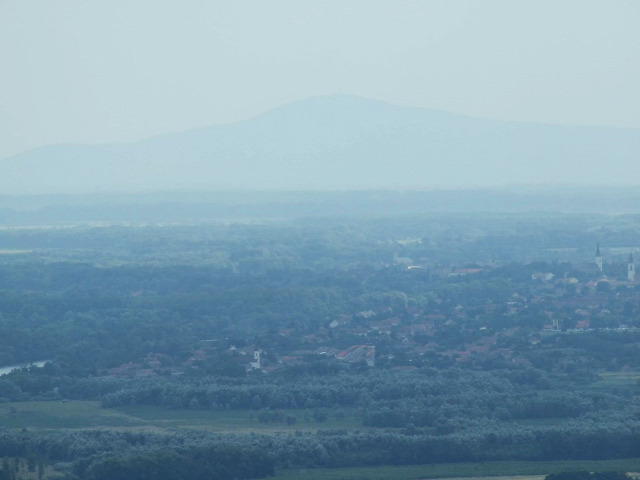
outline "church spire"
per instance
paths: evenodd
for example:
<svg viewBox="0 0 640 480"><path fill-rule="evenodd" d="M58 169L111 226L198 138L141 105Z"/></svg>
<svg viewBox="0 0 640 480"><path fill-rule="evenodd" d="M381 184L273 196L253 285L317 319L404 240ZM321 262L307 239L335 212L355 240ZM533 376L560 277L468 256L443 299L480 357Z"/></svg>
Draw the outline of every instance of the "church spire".
<svg viewBox="0 0 640 480"><path fill-rule="evenodd" d="M603 270L603 266L602 257L600 251L599 242L597 245L597 248L595 256L595 263L600 271L601 273Z"/></svg>

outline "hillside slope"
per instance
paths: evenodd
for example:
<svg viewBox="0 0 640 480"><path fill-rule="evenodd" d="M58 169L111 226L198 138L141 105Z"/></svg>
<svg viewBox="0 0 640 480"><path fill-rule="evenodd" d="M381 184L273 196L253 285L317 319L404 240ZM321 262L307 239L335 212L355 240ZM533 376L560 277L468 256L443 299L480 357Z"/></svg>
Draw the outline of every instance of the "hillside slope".
<svg viewBox="0 0 640 480"><path fill-rule="evenodd" d="M630 168L640 156L640 130L597 127L572 127L486 120L426 109L410 109L350 96L335 95L307 99L282 106L245 121L145 139L134 143L98 145L58 145L39 148L0 161L0 192L7 194L66 193L218 188L227 189L348 189L379 188L484 187L518 183L543 184L577 183L584 184L630 184Z"/></svg>

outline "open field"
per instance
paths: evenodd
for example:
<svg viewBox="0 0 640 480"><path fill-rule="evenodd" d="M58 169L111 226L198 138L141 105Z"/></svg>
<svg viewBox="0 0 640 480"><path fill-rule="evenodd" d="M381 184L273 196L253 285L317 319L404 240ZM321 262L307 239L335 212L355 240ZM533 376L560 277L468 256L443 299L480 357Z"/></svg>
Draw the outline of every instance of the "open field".
<svg viewBox="0 0 640 480"><path fill-rule="evenodd" d="M634 389L638 392L640 392L640 372L603 372L598 374L599 380L592 384L590 388L597 390L604 390L619 387L630 388Z"/></svg>
<svg viewBox="0 0 640 480"><path fill-rule="evenodd" d="M640 380L640 372L604 372L599 374L600 379L601 379L598 383L602 382L611 385L615 385L636 386Z"/></svg>
<svg viewBox="0 0 640 480"><path fill-rule="evenodd" d="M523 461L467 463L395 466L329 469L295 469L278 472L272 480L295 480L304 478L306 480L402 480L441 479L458 480L463 478L467 480L485 480L489 477L493 480L542 480L546 474L567 471L585 470L590 471L615 471L636 472L640 471L640 459L619 459L617 460L591 461L551 461L529 462Z"/></svg>
<svg viewBox="0 0 640 480"><path fill-rule="evenodd" d="M24 428L41 430L76 429L81 429L107 427L145 427L144 421L129 417L113 410L101 409L97 402L79 401L62 402L58 401L33 401L31 402L12 402L0 404L0 427L13 428Z"/></svg>
<svg viewBox="0 0 640 480"><path fill-rule="evenodd" d="M266 433L271 432L314 431L318 429L354 429L363 428L360 419L352 409L344 409L346 415L341 419L335 418L331 413L325 421L319 422L313 419L314 410L304 409L284 410L285 414L293 415L298 421L292 425L276 422L265 423L258 420L258 412L251 410L173 410L163 407L147 407L133 406L131 407L121 407L114 411L154 424L159 427L193 429L227 432L248 432L253 431Z"/></svg>
<svg viewBox="0 0 640 480"><path fill-rule="evenodd" d="M256 411L244 410L173 410L165 407L147 406L122 407L117 409L101 408L99 402L83 401L41 401L37 402L16 402L0 403L0 427L13 428L25 428L42 430L59 429L85 429L100 428L174 430L203 430L215 432L257 432L264 433L306 431L315 431L319 429L357 429L362 427L359 417L352 411L345 409L345 417L339 420L330 414L327 420L320 422L313 419L313 410L289 410L284 413L296 416L297 422L291 426L284 423L265 423L258 420Z"/></svg>

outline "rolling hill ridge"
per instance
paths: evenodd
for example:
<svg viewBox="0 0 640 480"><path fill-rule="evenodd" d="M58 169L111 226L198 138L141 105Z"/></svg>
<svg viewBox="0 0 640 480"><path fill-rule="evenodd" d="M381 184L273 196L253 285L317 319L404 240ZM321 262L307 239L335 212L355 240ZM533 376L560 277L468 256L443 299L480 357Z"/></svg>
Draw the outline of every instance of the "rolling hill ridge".
<svg viewBox="0 0 640 480"><path fill-rule="evenodd" d="M575 127L489 120L426 109L400 107L352 96L334 95L306 99L278 107L245 121L145 139L133 143L93 145L56 145L34 149L0 161L0 192L7 194L33 194L212 189L291 190L491 187L511 184L595 184L606 185L631 184L632 165L640 156L640 130L602 127ZM595 170L584 166L601 165Z"/></svg>

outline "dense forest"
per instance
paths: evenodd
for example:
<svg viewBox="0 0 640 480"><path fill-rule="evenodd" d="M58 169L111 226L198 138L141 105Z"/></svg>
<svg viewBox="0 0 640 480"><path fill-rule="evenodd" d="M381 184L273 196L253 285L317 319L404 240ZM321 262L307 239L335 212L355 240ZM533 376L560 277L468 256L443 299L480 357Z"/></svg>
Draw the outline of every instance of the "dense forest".
<svg viewBox="0 0 640 480"><path fill-rule="evenodd" d="M0 428L0 458L29 460L33 472L56 465L53 476L86 479L161 478L260 478L281 469L503 460L607 459L640 457L640 406L637 381L640 368L640 284L628 275L629 255L637 251L640 228L635 215L555 214L515 214L325 217L180 225L83 225L0 229L0 367L43 362L42 366L19 368L0 376L0 405L7 404L6 428ZM270 434L130 429L43 429L29 423L19 405L34 402L98 402L105 409L145 407L175 411L248 412L253 422L274 427ZM0 472L6 478L19 478L21 469L8 460ZM602 272L593 260L597 244L603 254Z"/></svg>

